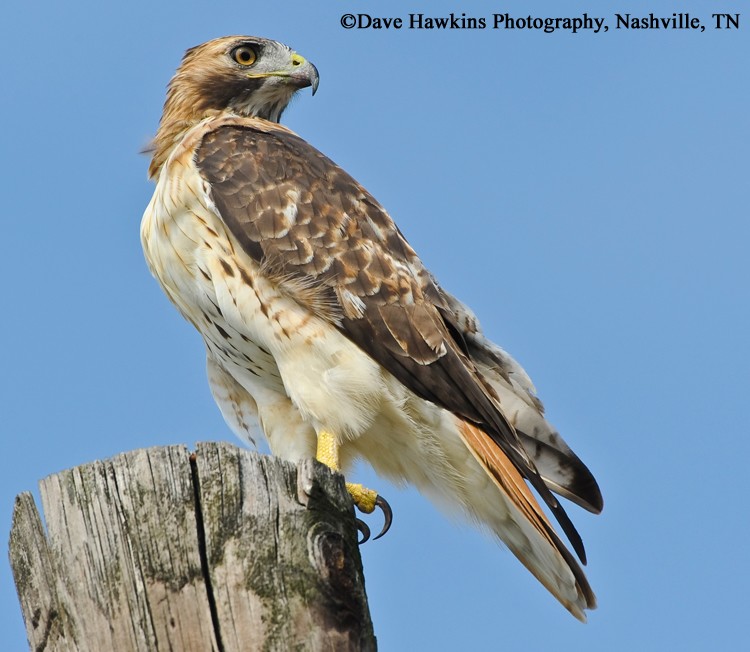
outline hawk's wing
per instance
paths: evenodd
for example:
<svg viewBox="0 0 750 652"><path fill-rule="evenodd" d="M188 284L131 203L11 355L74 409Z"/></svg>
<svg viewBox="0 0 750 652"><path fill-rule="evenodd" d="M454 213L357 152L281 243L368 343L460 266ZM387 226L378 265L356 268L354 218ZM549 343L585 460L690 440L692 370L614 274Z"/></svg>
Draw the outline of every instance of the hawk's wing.
<svg viewBox="0 0 750 652"><path fill-rule="evenodd" d="M543 405L537 397L533 383L524 370L507 352L484 336L477 318L469 308L443 289L443 300L449 305L470 356L482 375L493 387L521 442L547 485L554 491L593 513L601 513L603 506L602 494L593 475L587 467L570 448L553 426L545 419Z"/></svg>
<svg viewBox="0 0 750 652"><path fill-rule="evenodd" d="M327 316L337 328L417 395L446 409L485 431L510 459L522 476L528 479L553 512L580 558L585 562L584 545L566 513L544 483L497 402L497 396L470 359L461 336L456 315L386 211L354 179L310 145L285 128L261 121L249 119L207 131L197 149L194 161L205 180L216 211L245 252L280 280L289 279L299 287L315 288L317 304L328 306Z"/></svg>

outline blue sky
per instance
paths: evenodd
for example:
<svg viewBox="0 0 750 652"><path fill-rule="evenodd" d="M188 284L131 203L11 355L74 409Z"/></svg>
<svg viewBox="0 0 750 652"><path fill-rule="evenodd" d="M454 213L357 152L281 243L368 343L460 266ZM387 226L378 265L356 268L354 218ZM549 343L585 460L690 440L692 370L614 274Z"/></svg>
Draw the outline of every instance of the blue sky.
<svg viewBox="0 0 750 652"><path fill-rule="evenodd" d="M260 3L44 2L7 4L0 30L0 70L5 91L0 113L4 132L0 163L4 186L0 392L0 531L8 533L14 496L53 472L136 448L211 439L234 440L209 397L200 338L176 313L146 271L138 236L140 218L152 191L141 150L157 126L165 87L185 48L220 35L243 33L282 39L316 64L322 76L318 95L300 94L284 121L355 176L382 202L443 285L475 308L488 334L516 356L534 378L550 418L596 474L604 491L605 511L599 518L570 507L589 552L588 574L601 603L584 627L567 614L506 551L478 532L445 518L417 494L387 486L362 467L357 479L381 489L394 507L396 520L388 537L362 547L371 611L382 650L726 650L745 640L750 529L744 479L750 448L745 416L750 377L750 278L748 190L750 15L744 14L740 31L615 31L614 12L688 12L711 24L712 2L600 2L458 2L403 0ZM524 16L604 16L611 27L607 34L520 31L344 31L338 20L347 11L408 18L408 14L490 16L494 10ZM8 563L0 564L0 624L4 650L25 650L25 636ZM745 3L727 0L720 10L741 13Z"/></svg>

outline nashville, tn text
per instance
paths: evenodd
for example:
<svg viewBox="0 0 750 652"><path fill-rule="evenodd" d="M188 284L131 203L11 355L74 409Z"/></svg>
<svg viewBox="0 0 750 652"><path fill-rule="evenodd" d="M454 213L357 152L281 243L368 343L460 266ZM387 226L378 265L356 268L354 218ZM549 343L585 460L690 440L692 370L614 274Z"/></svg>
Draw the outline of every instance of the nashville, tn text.
<svg viewBox="0 0 750 652"><path fill-rule="evenodd" d="M463 12L440 16L432 16L421 13L411 13L404 17L390 17L374 16L367 13L347 14L341 15L340 24L346 29L392 30L408 29L415 30L530 30L551 33L558 31L578 32L589 31L596 34L609 31L609 25L606 17L595 17L585 13L576 16L561 17L515 16L508 13L494 13L489 16L470 16ZM713 13L708 21L687 13L674 13L668 16L660 16L650 13L644 16L627 13L616 13L610 21L616 30L634 31L649 30L688 30L704 32L707 24L714 29L735 30L740 28L740 14Z"/></svg>

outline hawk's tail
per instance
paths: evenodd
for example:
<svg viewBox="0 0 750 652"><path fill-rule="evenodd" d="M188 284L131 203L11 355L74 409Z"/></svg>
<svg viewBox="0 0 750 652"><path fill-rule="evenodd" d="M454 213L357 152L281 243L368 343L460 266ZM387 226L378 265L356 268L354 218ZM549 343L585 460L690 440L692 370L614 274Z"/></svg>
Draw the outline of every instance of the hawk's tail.
<svg viewBox="0 0 750 652"><path fill-rule="evenodd" d="M501 509L496 500L480 501L473 505L477 518L489 526L538 580L578 619L585 622L584 610L596 608L596 599L580 565L563 543L516 468L489 436L473 425L456 418L459 433L465 444L501 493L503 504Z"/></svg>

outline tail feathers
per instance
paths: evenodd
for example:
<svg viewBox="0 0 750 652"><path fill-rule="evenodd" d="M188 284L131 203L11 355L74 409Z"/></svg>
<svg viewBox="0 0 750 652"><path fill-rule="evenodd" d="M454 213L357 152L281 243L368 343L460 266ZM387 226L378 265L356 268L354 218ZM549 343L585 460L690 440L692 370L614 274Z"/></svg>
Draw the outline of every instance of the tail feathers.
<svg viewBox="0 0 750 652"><path fill-rule="evenodd" d="M552 490L591 512L598 513L603 509L603 498L597 482L589 469L571 449L552 425L545 419L542 406L538 399L520 391L520 386L511 378L510 382L490 369L484 368L483 372L496 393L504 413L518 434L521 443L547 486Z"/></svg>
<svg viewBox="0 0 750 652"><path fill-rule="evenodd" d="M595 609L596 599L581 567L557 534L515 466L489 436L478 428L457 418L458 431L465 444L493 481L503 497L505 510L497 510L492 514L477 513L477 517L488 524L526 567L577 619L586 622L584 609Z"/></svg>
<svg viewBox="0 0 750 652"><path fill-rule="evenodd" d="M463 343L463 349L496 393L503 413L516 430L523 445L548 488L591 512L598 513L603 509L602 495L592 474L544 417L544 408L528 375L518 362L502 348L485 337L477 318L467 306L441 288L441 295L450 310L441 312L448 325L453 327L458 342Z"/></svg>
<svg viewBox="0 0 750 652"><path fill-rule="evenodd" d="M603 510L603 498L598 485L593 475L587 467L556 433L557 442L527 435L524 431L518 430L519 439L533 461L546 485L553 491L591 512L597 514Z"/></svg>

